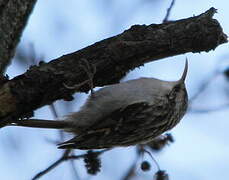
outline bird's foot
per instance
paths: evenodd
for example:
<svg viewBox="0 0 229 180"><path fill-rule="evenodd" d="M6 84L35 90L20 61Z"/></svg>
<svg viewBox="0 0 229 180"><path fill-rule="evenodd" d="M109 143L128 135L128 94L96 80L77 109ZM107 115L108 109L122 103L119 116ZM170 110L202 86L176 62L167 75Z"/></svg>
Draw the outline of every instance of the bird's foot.
<svg viewBox="0 0 229 180"><path fill-rule="evenodd" d="M80 67L85 71L88 77L88 79L78 84L71 86L67 85L64 83L63 85L68 89L72 89L76 90L80 88L82 86L86 84L89 84L91 92L92 97L94 93L93 87L94 87L93 83L93 79L96 72L96 66L92 64L89 63L87 59L83 58L80 60L79 67Z"/></svg>

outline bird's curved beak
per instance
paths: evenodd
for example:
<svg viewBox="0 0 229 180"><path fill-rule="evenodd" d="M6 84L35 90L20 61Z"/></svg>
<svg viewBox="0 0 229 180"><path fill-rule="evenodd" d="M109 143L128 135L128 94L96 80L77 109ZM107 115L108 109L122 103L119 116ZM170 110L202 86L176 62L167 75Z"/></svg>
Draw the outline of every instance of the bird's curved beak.
<svg viewBox="0 0 229 180"><path fill-rule="evenodd" d="M188 69L188 60L186 57L185 66L183 73L181 77L178 81L180 83L184 83L185 80L187 75Z"/></svg>

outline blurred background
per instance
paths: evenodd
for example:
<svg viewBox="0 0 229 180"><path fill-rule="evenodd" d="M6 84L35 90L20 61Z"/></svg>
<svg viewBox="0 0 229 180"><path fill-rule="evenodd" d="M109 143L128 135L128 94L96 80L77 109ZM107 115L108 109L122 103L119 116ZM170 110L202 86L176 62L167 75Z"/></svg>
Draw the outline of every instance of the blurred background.
<svg viewBox="0 0 229 180"><path fill-rule="evenodd" d="M228 44L224 44L207 53L194 54L190 53L168 58L148 64L129 73L122 81L142 77L154 77L166 80L178 80L183 70L186 56L189 60L189 71L186 81L186 85L191 102L190 109L181 122L171 132L175 139L174 143L165 147L162 151L152 154L162 169L168 173L171 180L204 180L229 179L229 130L229 119L229 80L227 70L229 66L229 57ZM31 65L36 64L41 60L48 61L58 57L78 50L96 42L121 33L135 24L144 24L161 23L165 17L167 9L171 5L171 0L93 0L86 0L82 1L76 0L39 0L36 5L23 34L14 59L7 71L10 79L25 72ZM0 179L13 180L26 180L30 179L43 170L62 156L63 151L56 148L55 144L59 142L63 135L58 131L16 127L7 127L0 130ZM102 171L95 176L88 175L82 160L76 160L72 163L65 162L39 179L43 180L55 179L59 180L64 179L68 180L75 179L85 180L89 179L96 180L119 180L123 179L136 158L136 147L117 148L102 155ZM218 9L218 13L214 16L220 23L225 33L229 35L229 18L228 1L224 0L188 0L184 1L176 0L168 20L176 20L193 16L204 12L211 7ZM75 100L70 102L58 101L54 103L52 107L48 106L38 109L35 113L35 118L48 119L55 119L77 110L85 101L87 94L74 94ZM152 180L154 173L158 170L153 162L150 171L144 172L140 169L141 160L136 165L136 175L133 179L141 179ZM81 154L86 151L75 150L75 154ZM56 115L53 110L56 110Z"/></svg>

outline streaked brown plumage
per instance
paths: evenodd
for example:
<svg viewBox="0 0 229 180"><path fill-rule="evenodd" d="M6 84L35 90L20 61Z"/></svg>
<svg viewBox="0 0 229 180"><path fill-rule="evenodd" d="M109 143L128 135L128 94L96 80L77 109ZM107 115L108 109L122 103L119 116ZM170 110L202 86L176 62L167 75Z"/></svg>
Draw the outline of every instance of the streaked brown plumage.
<svg viewBox="0 0 229 180"><path fill-rule="evenodd" d="M63 120L57 121L30 119L32 120L21 120L9 125L31 127L63 129L74 134L74 138L58 145L58 148L94 149L111 148L121 146L127 146L146 143L152 140L166 131L174 127L182 118L186 111L188 103L188 99L184 81L185 80L187 73L188 66L187 59L182 77L177 81L164 81L153 78L142 78L128 81L112 85L102 88L91 95L79 111L69 115Z"/></svg>
<svg viewBox="0 0 229 180"><path fill-rule="evenodd" d="M109 86L98 91L93 95L81 109L80 111L73 114L68 117L67 120L75 123L74 128L67 129L77 134L77 136L66 142L59 144L59 148L95 149L106 148L110 148L120 146L127 146L149 142L166 131L174 127L181 119L185 113L187 108L188 100L187 94L184 82L187 72L188 65L186 60L185 69L181 79L174 82L163 81L152 78L143 78L129 81L115 85ZM104 97L109 95L112 96L104 101ZM114 105L111 113L110 111L110 106ZM105 108L109 107L108 111L101 108ZM136 96L138 97L129 98L129 96ZM128 96L126 101L124 96ZM119 108L115 108L117 103ZM97 98L103 98L97 101ZM78 121L82 121L86 121L81 123Z"/></svg>

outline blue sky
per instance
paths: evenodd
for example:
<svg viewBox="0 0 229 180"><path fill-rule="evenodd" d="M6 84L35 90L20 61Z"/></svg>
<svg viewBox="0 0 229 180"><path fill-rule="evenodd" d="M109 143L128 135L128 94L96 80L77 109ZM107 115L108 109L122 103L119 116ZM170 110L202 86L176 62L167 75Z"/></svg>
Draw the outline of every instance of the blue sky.
<svg viewBox="0 0 229 180"><path fill-rule="evenodd" d="M24 32L21 41L22 46L27 49L32 42L37 53L44 56L45 62L77 50L109 37L120 33L134 24L142 24L161 23L171 1L156 0L151 4L149 0L115 0L108 2L104 0L85 1L70 0L66 1L60 0L39 0ZM163 169L168 172L172 180L203 180L228 179L229 161L229 132L228 109L220 111L200 114L188 113L177 127L172 130L176 141L154 157ZM38 172L54 161L61 155L61 151L56 149L55 145L48 141L53 140L58 140L58 132L54 130L46 130L9 127L1 129L0 136L1 142L0 155L1 159L0 164L1 173L0 178L10 180L19 180L29 179ZM189 58L189 70L186 85L190 97L197 92L200 85L212 74L215 69L222 69L229 59L227 43L207 53L194 54L190 53L173 57L150 63L129 73L125 80L146 76L169 80L175 80L179 78L183 70L185 57ZM229 35L229 18L228 4L227 0L191 0L181 1L177 0L171 14L170 19L175 20L200 14L213 6L218 9L218 13L214 16L221 24L225 33ZM104 179L115 180L119 179L129 167L135 156L135 148L118 148L110 152L105 153L102 157L103 166L101 173L91 179L100 180ZM223 75L219 75L194 104L195 109L214 106L225 103L229 100L225 92L228 85ZM67 162L40 179L73 179L71 175L71 168ZM62 101L55 102L60 117L75 110L86 100L84 94L77 103L73 102L68 105ZM18 61L13 61L7 72L11 78L24 72L28 67L19 66ZM36 118L53 119L52 114L47 106L36 111ZM88 179L82 161L77 161L76 166L82 179ZM152 174L156 171L152 168L151 172L143 173L139 168L138 173L139 179L152 179Z"/></svg>

